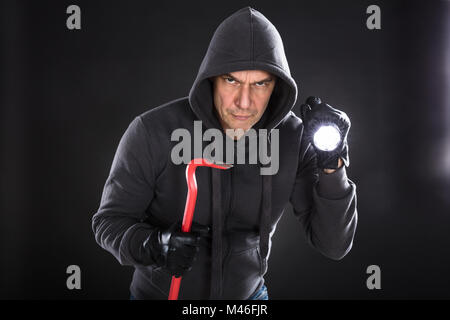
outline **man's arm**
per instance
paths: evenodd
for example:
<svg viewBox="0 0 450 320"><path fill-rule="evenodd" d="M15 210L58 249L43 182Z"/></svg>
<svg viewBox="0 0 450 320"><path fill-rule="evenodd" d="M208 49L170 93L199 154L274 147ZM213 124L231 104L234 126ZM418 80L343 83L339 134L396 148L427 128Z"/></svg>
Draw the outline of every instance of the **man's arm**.
<svg viewBox="0 0 450 320"><path fill-rule="evenodd" d="M155 178L153 161L145 127L140 117L136 117L131 123L122 137L116 152L109 175L104 188L99 209L92 219L92 226L96 241L103 248L113 254L122 265L137 265L142 263L143 255L141 243L155 230L149 224L141 222L146 218L145 211L153 198Z"/></svg>
<svg viewBox="0 0 450 320"><path fill-rule="evenodd" d="M302 144L307 146L301 150L295 185L290 199L293 206L294 213L304 228L309 243L325 256L335 260L341 260L351 249L357 223L356 196L356 185L347 178L345 167L340 164L340 168L331 173L327 173L318 169L316 163L316 156L312 147L302 140Z"/></svg>

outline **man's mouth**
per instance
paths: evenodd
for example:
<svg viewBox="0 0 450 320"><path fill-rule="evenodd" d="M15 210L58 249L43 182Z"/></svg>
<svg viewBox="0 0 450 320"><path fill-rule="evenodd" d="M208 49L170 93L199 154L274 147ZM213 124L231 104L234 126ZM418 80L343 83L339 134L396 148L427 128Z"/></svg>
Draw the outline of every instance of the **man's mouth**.
<svg viewBox="0 0 450 320"><path fill-rule="evenodd" d="M232 114L233 118L237 120L242 121L248 120L251 116L246 116L236 115Z"/></svg>

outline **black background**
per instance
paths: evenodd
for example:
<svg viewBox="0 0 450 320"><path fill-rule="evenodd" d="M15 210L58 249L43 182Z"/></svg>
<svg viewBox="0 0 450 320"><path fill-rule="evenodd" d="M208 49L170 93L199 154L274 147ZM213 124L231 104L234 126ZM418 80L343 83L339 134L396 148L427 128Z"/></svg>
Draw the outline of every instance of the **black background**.
<svg viewBox="0 0 450 320"><path fill-rule="evenodd" d="M308 95L319 95L324 101L347 112L353 122L349 138L351 165L346 172L357 185L359 221L352 251L340 262L329 260L306 245L303 234L289 207L279 224L275 235L266 279L271 299L329 299L450 298L450 130L450 38L450 1L232 1L120 1L1 1L1 102L0 125L1 134L0 299L128 299L132 268L120 266L114 258L96 244L91 228L91 218L98 208L102 191L120 138L133 118L144 111L188 94L213 33L222 20L247 4L260 11L275 25L282 36L291 72L300 88L295 112ZM66 289L66 267L73 264L80 265L82 273L82 290ZM66 29L66 8L72 4L80 5L82 30ZM381 30L368 30L366 8L375 3L381 8ZM381 268L381 290L368 290L366 268L373 263Z"/></svg>

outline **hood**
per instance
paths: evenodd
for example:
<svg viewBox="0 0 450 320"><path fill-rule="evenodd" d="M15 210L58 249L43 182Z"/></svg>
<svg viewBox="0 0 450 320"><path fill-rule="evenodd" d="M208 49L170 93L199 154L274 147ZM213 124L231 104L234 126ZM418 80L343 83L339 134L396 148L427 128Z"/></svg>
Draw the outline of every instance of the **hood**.
<svg viewBox="0 0 450 320"><path fill-rule="evenodd" d="M274 25L260 12L250 7L245 7L232 14L219 25L212 38L207 51L201 64L196 78L189 93L189 100L192 110L203 123L206 128L216 128L221 130L222 128L214 110L212 82L207 79L214 76L244 70L261 70L275 74L278 78L267 108L264 114L259 121L253 128L265 128L270 131L278 125L294 106L297 98L297 86L291 75L287 60L285 55L283 43L280 35Z"/></svg>

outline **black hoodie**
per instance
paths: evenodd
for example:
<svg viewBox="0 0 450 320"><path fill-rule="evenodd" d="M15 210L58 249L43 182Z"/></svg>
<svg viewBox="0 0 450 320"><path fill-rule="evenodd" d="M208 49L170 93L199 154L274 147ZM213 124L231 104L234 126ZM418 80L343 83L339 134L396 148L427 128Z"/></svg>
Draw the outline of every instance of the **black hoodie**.
<svg viewBox="0 0 450 320"><path fill-rule="evenodd" d="M270 21L258 11L250 7L245 7L236 12L222 22L215 32L188 96L172 101L141 114L133 120L120 141L102 196L100 207L93 218L93 228L97 243L113 254L122 265L132 265L136 268L130 290L137 299L167 299L171 277L164 270L153 265L142 266L141 244L156 227L165 228L182 219L186 198L185 164L174 164L171 160L171 150L179 141L170 141L174 129L185 128L194 136L194 121L202 120L202 132L210 128L222 129L214 110L211 77L241 70L265 70L278 78L265 113L253 129L279 130L279 170L273 175L260 175L260 164L236 164L232 169L224 170L201 167L195 171L199 192L193 221L212 227L212 248L202 248L191 270L182 279L179 299L247 299L263 285L271 246L271 237L289 201L309 243L327 257L338 260L345 256L351 248L357 222L356 199L356 185L346 177L345 166L330 175L317 170L313 148L303 139L303 123L291 110L297 100L297 86L291 75L280 35Z"/></svg>

